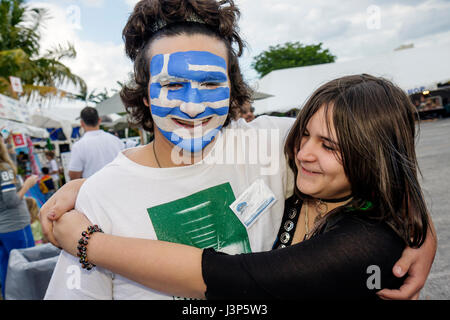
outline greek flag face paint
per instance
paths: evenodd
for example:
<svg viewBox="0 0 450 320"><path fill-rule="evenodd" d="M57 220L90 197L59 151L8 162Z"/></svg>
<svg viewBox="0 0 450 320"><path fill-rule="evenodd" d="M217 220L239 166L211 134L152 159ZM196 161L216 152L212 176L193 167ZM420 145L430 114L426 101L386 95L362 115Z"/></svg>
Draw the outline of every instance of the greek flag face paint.
<svg viewBox="0 0 450 320"><path fill-rule="evenodd" d="M165 138L181 148L190 152L199 152L208 145L220 131L228 115L229 109L230 87L229 87L226 61L221 57L207 51L188 51L168 54L160 54L153 56L150 65L151 82L149 88L149 95L151 103L151 112L155 124Z"/></svg>

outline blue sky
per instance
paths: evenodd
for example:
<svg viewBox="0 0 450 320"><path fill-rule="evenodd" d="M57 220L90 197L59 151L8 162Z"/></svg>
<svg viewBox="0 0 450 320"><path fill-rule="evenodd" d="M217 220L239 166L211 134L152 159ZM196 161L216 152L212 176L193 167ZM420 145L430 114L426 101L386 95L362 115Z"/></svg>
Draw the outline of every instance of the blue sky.
<svg viewBox="0 0 450 320"><path fill-rule="evenodd" d="M388 53L401 45L413 43L415 47L432 47L438 44L450 43L450 0L320 0L235 0L241 11L240 26L241 34L249 45L240 61L244 76L251 84L257 82L257 74L251 67L252 59L262 51L273 45L297 41L307 44L323 43L323 47L329 49L341 61L349 60ZM85 79L90 89L118 88L116 81L127 81L132 70L132 65L125 56L121 36L122 30L137 0L28 0L29 5L48 8L51 17L42 33L42 45L43 49L68 41L74 44L78 54L77 59L65 62L73 71Z"/></svg>

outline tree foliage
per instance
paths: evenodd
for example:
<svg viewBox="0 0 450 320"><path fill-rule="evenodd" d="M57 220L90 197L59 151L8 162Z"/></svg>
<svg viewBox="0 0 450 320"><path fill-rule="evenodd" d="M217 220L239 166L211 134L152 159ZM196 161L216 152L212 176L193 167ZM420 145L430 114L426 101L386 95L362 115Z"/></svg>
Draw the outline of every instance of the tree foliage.
<svg viewBox="0 0 450 320"><path fill-rule="evenodd" d="M306 66L328 63L335 62L336 56L332 55L328 49L322 49L322 43L315 45L305 45L298 42L288 42L283 45L270 46L268 50L264 51L253 59L252 67L259 73L260 77L263 77L272 71L281 69Z"/></svg>
<svg viewBox="0 0 450 320"><path fill-rule="evenodd" d="M29 99L34 96L45 98L55 96L72 96L59 88L71 84L83 91L86 86L84 80L71 72L69 68L60 61L64 59L72 59L76 57L76 52L73 44L58 45L42 54L40 50L40 30L44 21L49 18L48 12L41 8L30 8L24 4L24 0L0 0L0 93L10 96L15 96L9 81L10 75L21 79L24 90L23 95Z"/></svg>
<svg viewBox="0 0 450 320"><path fill-rule="evenodd" d="M79 94L73 95L72 98L85 102L86 106L95 105L107 100L112 97L112 95L105 87L102 92L98 93L96 93L97 90L90 91L86 88L85 88L81 90ZM113 92L116 90L112 90Z"/></svg>

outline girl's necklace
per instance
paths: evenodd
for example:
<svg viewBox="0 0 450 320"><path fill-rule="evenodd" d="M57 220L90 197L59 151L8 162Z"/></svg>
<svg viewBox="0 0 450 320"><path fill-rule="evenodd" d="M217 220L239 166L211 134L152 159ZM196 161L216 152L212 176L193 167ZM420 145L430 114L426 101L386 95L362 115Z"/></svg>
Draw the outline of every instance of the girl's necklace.
<svg viewBox="0 0 450 320"><path fill-rule="evenodd" d="M153 149L155 158L159 168L161 168L161 166L158 159L155 149L155 144L156 140L154 140L153 143Z"/></svg>
<svg viewBox="0 0 450 320"><path fill-rule="evenodd" d="M342 198L336 199L317 199L315 202L315 209L317 213L317 215L315 218L314 224L317 225L325 214L328 212L328 206L326 202L335 203L343 202L351 199L353 194L349 194L351 195ZM305 239L308 239L310 235L309 224L308 206L308 202L306 200L305 202L306 207L305 210Z"/></svg>

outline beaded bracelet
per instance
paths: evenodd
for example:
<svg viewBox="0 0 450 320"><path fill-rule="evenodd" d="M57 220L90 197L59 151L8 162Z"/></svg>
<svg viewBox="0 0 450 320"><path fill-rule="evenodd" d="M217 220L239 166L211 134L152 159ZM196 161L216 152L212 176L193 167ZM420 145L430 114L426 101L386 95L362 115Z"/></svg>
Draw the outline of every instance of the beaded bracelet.
<svg viewBox="0 0 450 320"><path fill-rule="evenodd" d="M85 269L90 270L96 266L88 261L87 256L87 252L88 239L89 241L91 235L96 232L100 232L103 233L102 229L100 228L96 225L92 226L89 226L86 231L82 231L82 236L78 242L78 248L77 246L78 251L77 256L80 258L79 261L81 264L83 269Z"/></svg>

